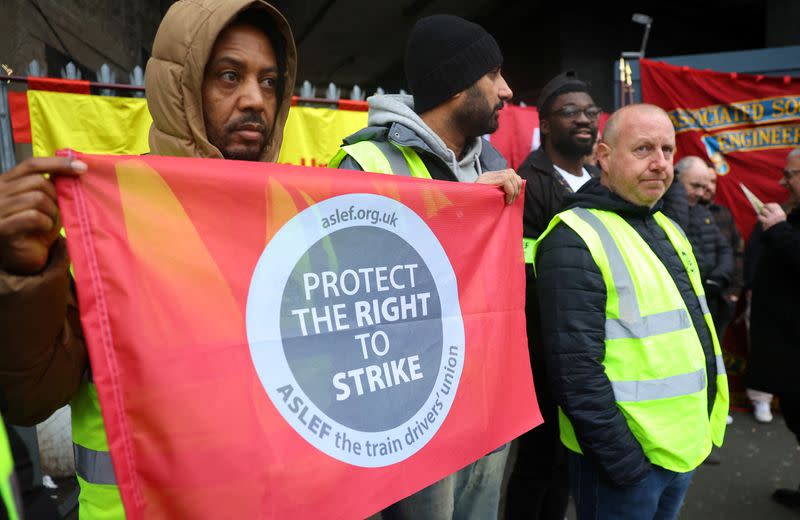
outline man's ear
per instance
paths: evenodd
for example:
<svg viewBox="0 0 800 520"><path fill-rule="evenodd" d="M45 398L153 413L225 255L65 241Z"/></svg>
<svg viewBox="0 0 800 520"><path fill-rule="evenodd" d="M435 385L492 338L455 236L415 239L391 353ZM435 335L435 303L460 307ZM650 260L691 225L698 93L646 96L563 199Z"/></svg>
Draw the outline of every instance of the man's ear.
<svg viewBox="0 0 800 520"><path fill-rule="evenodd" d="M603 171L608 171L608 163L611 151L611 147L606 143L601 141L597 145L597 159L600 164Z"/></svg>
<svg viewBox="0 0 800 520"><path fill-rule="evenodd" d="M549 120L545 119L540 119L539 126L540 124L540 134L543 135L549 135L550 133L550 127Z"/></svg>

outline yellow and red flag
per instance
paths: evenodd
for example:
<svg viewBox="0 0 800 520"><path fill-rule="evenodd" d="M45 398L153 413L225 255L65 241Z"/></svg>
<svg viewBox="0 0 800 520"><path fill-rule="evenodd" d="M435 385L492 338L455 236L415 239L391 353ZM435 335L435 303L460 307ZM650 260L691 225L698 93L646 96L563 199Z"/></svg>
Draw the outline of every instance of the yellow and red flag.
<svg viewBox="0 0 800 520"><path fill-rule="evenodd" d="M81 178L56 180L91 364L106 427L115 472L128 518L363 518L461 468L540 423L528 358L524 310L524 263L521 245L522 201L507 207L499 188L335 170L231 161L139 156L79 156L90 168Z"/></svg>

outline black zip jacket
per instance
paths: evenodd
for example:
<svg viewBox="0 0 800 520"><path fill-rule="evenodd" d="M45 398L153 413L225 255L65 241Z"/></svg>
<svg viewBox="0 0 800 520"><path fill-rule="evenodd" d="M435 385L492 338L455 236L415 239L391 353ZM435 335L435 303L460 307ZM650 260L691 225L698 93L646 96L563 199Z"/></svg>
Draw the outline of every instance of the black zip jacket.
<svg viewBox="0 0 800 520"><path fill-rule="evenodd" d="M521 439L520 446L520 458L527 456L521 452L525 450L531 451L526 463L541 474L548 473L552 475L559 471L559 465L565 464L565 453L558 436L558 424L557 407L549 388L546 362L541 346L538 297L532 265L526 264L526 320L528 336L528 346L538 405L545 423ZM518 174L527 181L524 192L523 235L528 238L538 238L547 227L552 218L559 212L565 196L574 193L571 187L556 170L551 160L542 146L531 153L519 167ZM592 177L599 177L600 173L596 167L590 165L584 167Z"/></svg>
<svg viewBox="0 0 800 520"><path fill-rule="evenodd" d="M706 288L716 285L717 294L728 287L733 276L734 267L733 250L719 229L709 209L701 204L697 204L689 208L689 227L685 230L688 238L693 247L697 262Z"/></svg>
<svg viewBox="0 0 800 520"><path fill-rule="evenodd" d="M531 153L519 167L518 174L526 180L525 197L525 208L523 220L524 232L525 237L536 239L546 228L553 216L559 212L564 196L573 193L571 187L555 169L551 160L547 155L542 147L541 147ZM600 177L600 172L595 166L585 165L587 172L593 177Z"/></svg>
<svg viewBox="0 0 800 520"><path fill-rule="evenodd" d="M537 284L540 306L542 345L549 376L550 388L556 401L571 421L584 454L596 464L612 484L622 486L633 485L643 480L650 470L651 465L616 404L611 385L602 364L604 356L606 288L599 270L583 240L570 228L563 223L556 226L540 245L537 254ZM652 209L631 204L614 194L595 179L587 183L578 193L565 197L564 207L608 210L617 213L637 231L665 265L684 300L705 354L708 379L709 413L716 394L716 368L712 337L703 317L703 313L682 262L664 232L653 219L653 213L661 208L660 202Z"/></svg>

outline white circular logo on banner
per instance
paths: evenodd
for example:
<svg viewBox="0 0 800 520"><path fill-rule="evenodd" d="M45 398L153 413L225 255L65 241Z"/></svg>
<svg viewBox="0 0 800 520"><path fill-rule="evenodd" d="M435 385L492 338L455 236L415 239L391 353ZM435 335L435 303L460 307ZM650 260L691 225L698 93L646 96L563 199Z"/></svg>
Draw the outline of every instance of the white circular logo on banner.
<svg viewBox="0 0 800 520"><path fill-rule="evenodd" d="M328 199L304 210L285 224L267 245L258 262L251 281L246 312L247 333L252 360L264 389L285 420L307 441L331 457L361 467L380 467L403 461L428 443L443 423L453 402L463 369L465 341L455 273L437 237L416 213L396 200L373 194L349 194Z"/></svg>

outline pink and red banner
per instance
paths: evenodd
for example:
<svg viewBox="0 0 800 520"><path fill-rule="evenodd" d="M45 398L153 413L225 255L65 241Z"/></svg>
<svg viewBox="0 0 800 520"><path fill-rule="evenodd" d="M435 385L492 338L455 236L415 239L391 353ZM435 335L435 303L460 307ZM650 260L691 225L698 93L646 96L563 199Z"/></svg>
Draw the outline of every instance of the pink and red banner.
<svg viewBox="0 0 800 520"><path fill-rule="evenodd" d="M499 188L346 171L230 161L156 157L76 155L89 164L89 171L78 179L56 180L92 368L104 418L115 471L128 518L363 518L478 459L541 422L534 393L526 343L521 219L522 199L507 207Z"/></svg>
<svg viewBox="0 0 800 520"><path fill-rule="evenodd" d="M800 146L800 78L782 77L770 77L696 70L644 59L640 61L642 93L644 101L658 105L667 111L675 126L679 157L694 155L705 158L715 169L718 175L717 201L730 209L743 236L748 237L756 221L756 215L740 186L744 185L764 202L783 202L788 196L787 190L779 185L786 157L792 148Z"/></svg>

